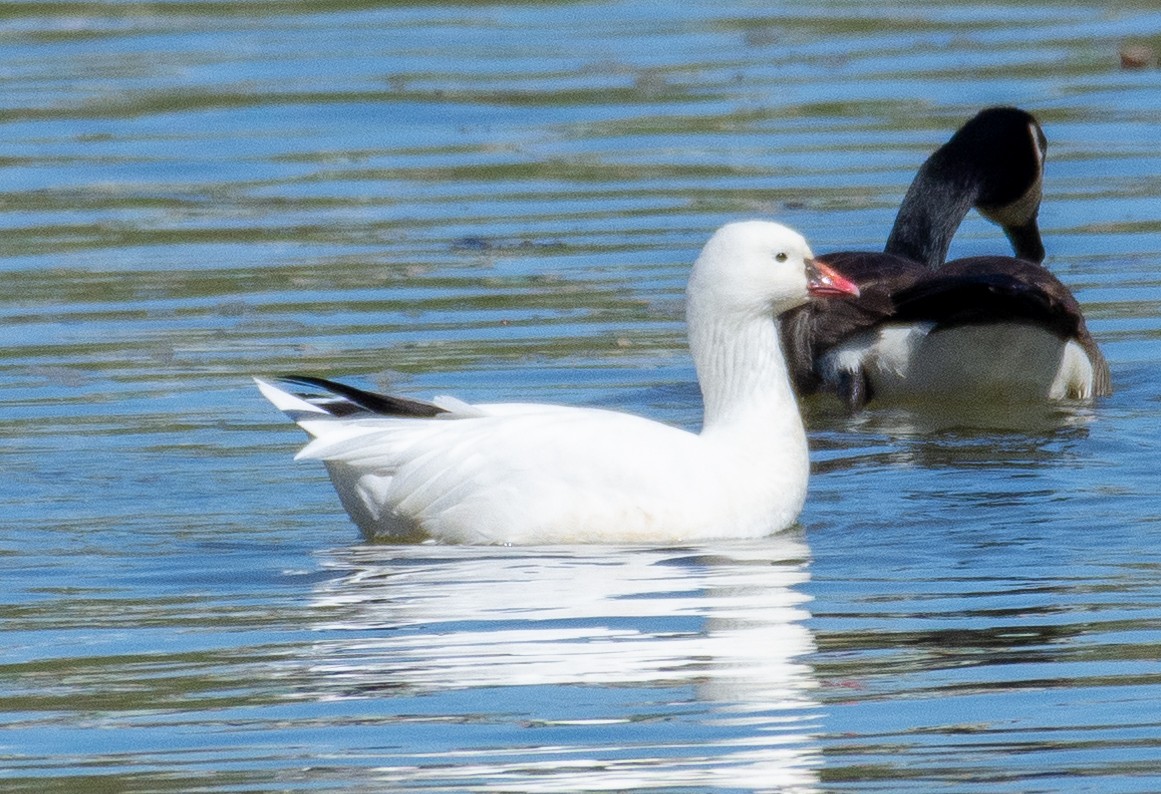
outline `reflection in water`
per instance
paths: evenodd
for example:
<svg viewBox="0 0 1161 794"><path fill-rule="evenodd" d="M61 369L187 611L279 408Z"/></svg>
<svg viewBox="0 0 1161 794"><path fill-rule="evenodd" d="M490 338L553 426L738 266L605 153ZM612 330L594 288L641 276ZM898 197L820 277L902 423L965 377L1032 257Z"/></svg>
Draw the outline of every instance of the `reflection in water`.
<svg viewBox="0 0 1161 794"><path fill-rule="evenodd" d="M951 403L936 403L927 405L876 407L852 416L817 408L811 415L813 463L815 473L839 471L867 465L924 469L929 472L974 471L1001 471L1006 475L995 482L1005 487L1013 476L1033 476L1044 466L1054 466L1077 455L1088 438L1097 415L1091 407L1067 405L1037 405L975 406Z"/></svg>
<svg viewBox="0 0 1161 794"><path fill-rule="evenodd" d="M432 546L357 547L334 554L328 564L343 574L317 587L315 605L328 619L316 628L333 636L315 645L308 696L324 699L440 696L462 711L438 717L459 722L495 719L498 699L542 726L571 730L567 747L543 745L537 732L524 732L528 745L514 748L511 738L477 758L460 747L381 770L384 778L397 783L455 779L460 784L501 779L526 791L721 785L789 791L814 791L818 750L810 732L818 717L811 693L816 681L802 657L814 649L802 587L808 578L806 545L796 536L778 536L761 541L692 548L646 549L609 548L493 549ZM526 702L551 685L554 700L570 702L555 720L552 709ZM675 723L671 743L638 726L659 721ZM478 705L478 714L463 713L464 703Z"/></svg>
<svg viewBox="0 0 1161 794"><path fill-rule="evenodd" d="M1096 411L1092 406L1076 403L997 402L991 403L949 400L883 403L873 403L867 408L853 415L832 397L813 398L806 404L812 427L843 426L847 429L863 432L883 432L901 436L926 436L932 434L952 432L970 433L1049 434L1060 432L1082 432L1095 419Z"/></svg>

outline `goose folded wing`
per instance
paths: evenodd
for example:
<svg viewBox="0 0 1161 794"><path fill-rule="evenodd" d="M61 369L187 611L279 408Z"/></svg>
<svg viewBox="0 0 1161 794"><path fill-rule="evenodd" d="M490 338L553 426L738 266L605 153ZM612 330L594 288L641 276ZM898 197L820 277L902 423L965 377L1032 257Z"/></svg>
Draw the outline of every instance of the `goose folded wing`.
<svg viewBox="0 0 1161 794"><path fill-rule="evenodd" d="M895 309L893 322L931 322L938 329L974 324L1021 323L1039 325L1062 339L1075 338L1083 321L1079 305L1065 286L1041 266L1007 257L976 257L952 262L942 269L894 295Z"/></svg>

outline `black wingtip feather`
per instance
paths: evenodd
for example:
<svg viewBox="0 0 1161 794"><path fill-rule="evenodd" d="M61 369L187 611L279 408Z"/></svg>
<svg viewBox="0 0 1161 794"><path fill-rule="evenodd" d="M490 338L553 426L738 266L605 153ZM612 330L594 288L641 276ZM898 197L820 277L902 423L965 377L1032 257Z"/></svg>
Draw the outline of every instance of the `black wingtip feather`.
<svg viewBox="0 0 1161 794"><path fill-rule="evenodd" d="M447 413L446 409L426 402L372 392L327 379L303 375L285 375L277 378L281 382L320 390L342 398L346 401L346 408L343 403L320 404L324 409L336 416L343 416L358 413L358 409L378 415L428 418Z"/></svg>

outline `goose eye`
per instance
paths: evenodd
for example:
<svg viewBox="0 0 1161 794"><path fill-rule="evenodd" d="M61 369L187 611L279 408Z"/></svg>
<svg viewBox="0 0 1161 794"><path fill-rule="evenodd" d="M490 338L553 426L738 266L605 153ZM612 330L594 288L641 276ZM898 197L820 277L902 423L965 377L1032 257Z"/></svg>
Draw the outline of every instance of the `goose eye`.
<svg viewBox="0 0 1161 794"><path fill-rule="evenodd" d="M777 262L784 262L788 260L788 255L783 252L779 252L774 257Z"/></svg>

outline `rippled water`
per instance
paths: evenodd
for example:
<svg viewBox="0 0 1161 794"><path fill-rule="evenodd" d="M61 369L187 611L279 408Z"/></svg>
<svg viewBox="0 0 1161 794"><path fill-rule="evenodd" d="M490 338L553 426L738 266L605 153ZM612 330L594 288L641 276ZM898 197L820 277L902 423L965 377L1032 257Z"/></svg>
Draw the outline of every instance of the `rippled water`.
<svg viewBox="0 0 1161 794"><path fill-rule="evenodd" d="M1128 4L904 4L890 11L854 3L545 4L19 3L0 8L0 438L0 777L9 791L760 789L788 791L1156 791L1161 789L1161 501L1157 493L1161 315L1161 69L1120 70L1118 47L1161 37L1161 12ZM701 410L682 336L680 300L689 261L714 227L734 217L773 216L805 232L817 251L880 247L917 163L982 105L1016 103L1040 116L1050 141L1042 224L1051 268L1075 290L1111 363L1116 393L1089 410L964 421L881 410L850 420L823 402L807 405L816 473L800 529L762 542L687 548L484 549L361 545L319 467L290 461L301 437L252 390L248 376L301 370L426 395L562 401L618 407L694 427ZM972 215L960 231L953 256L1006 249L998 230Z"/></svg>

